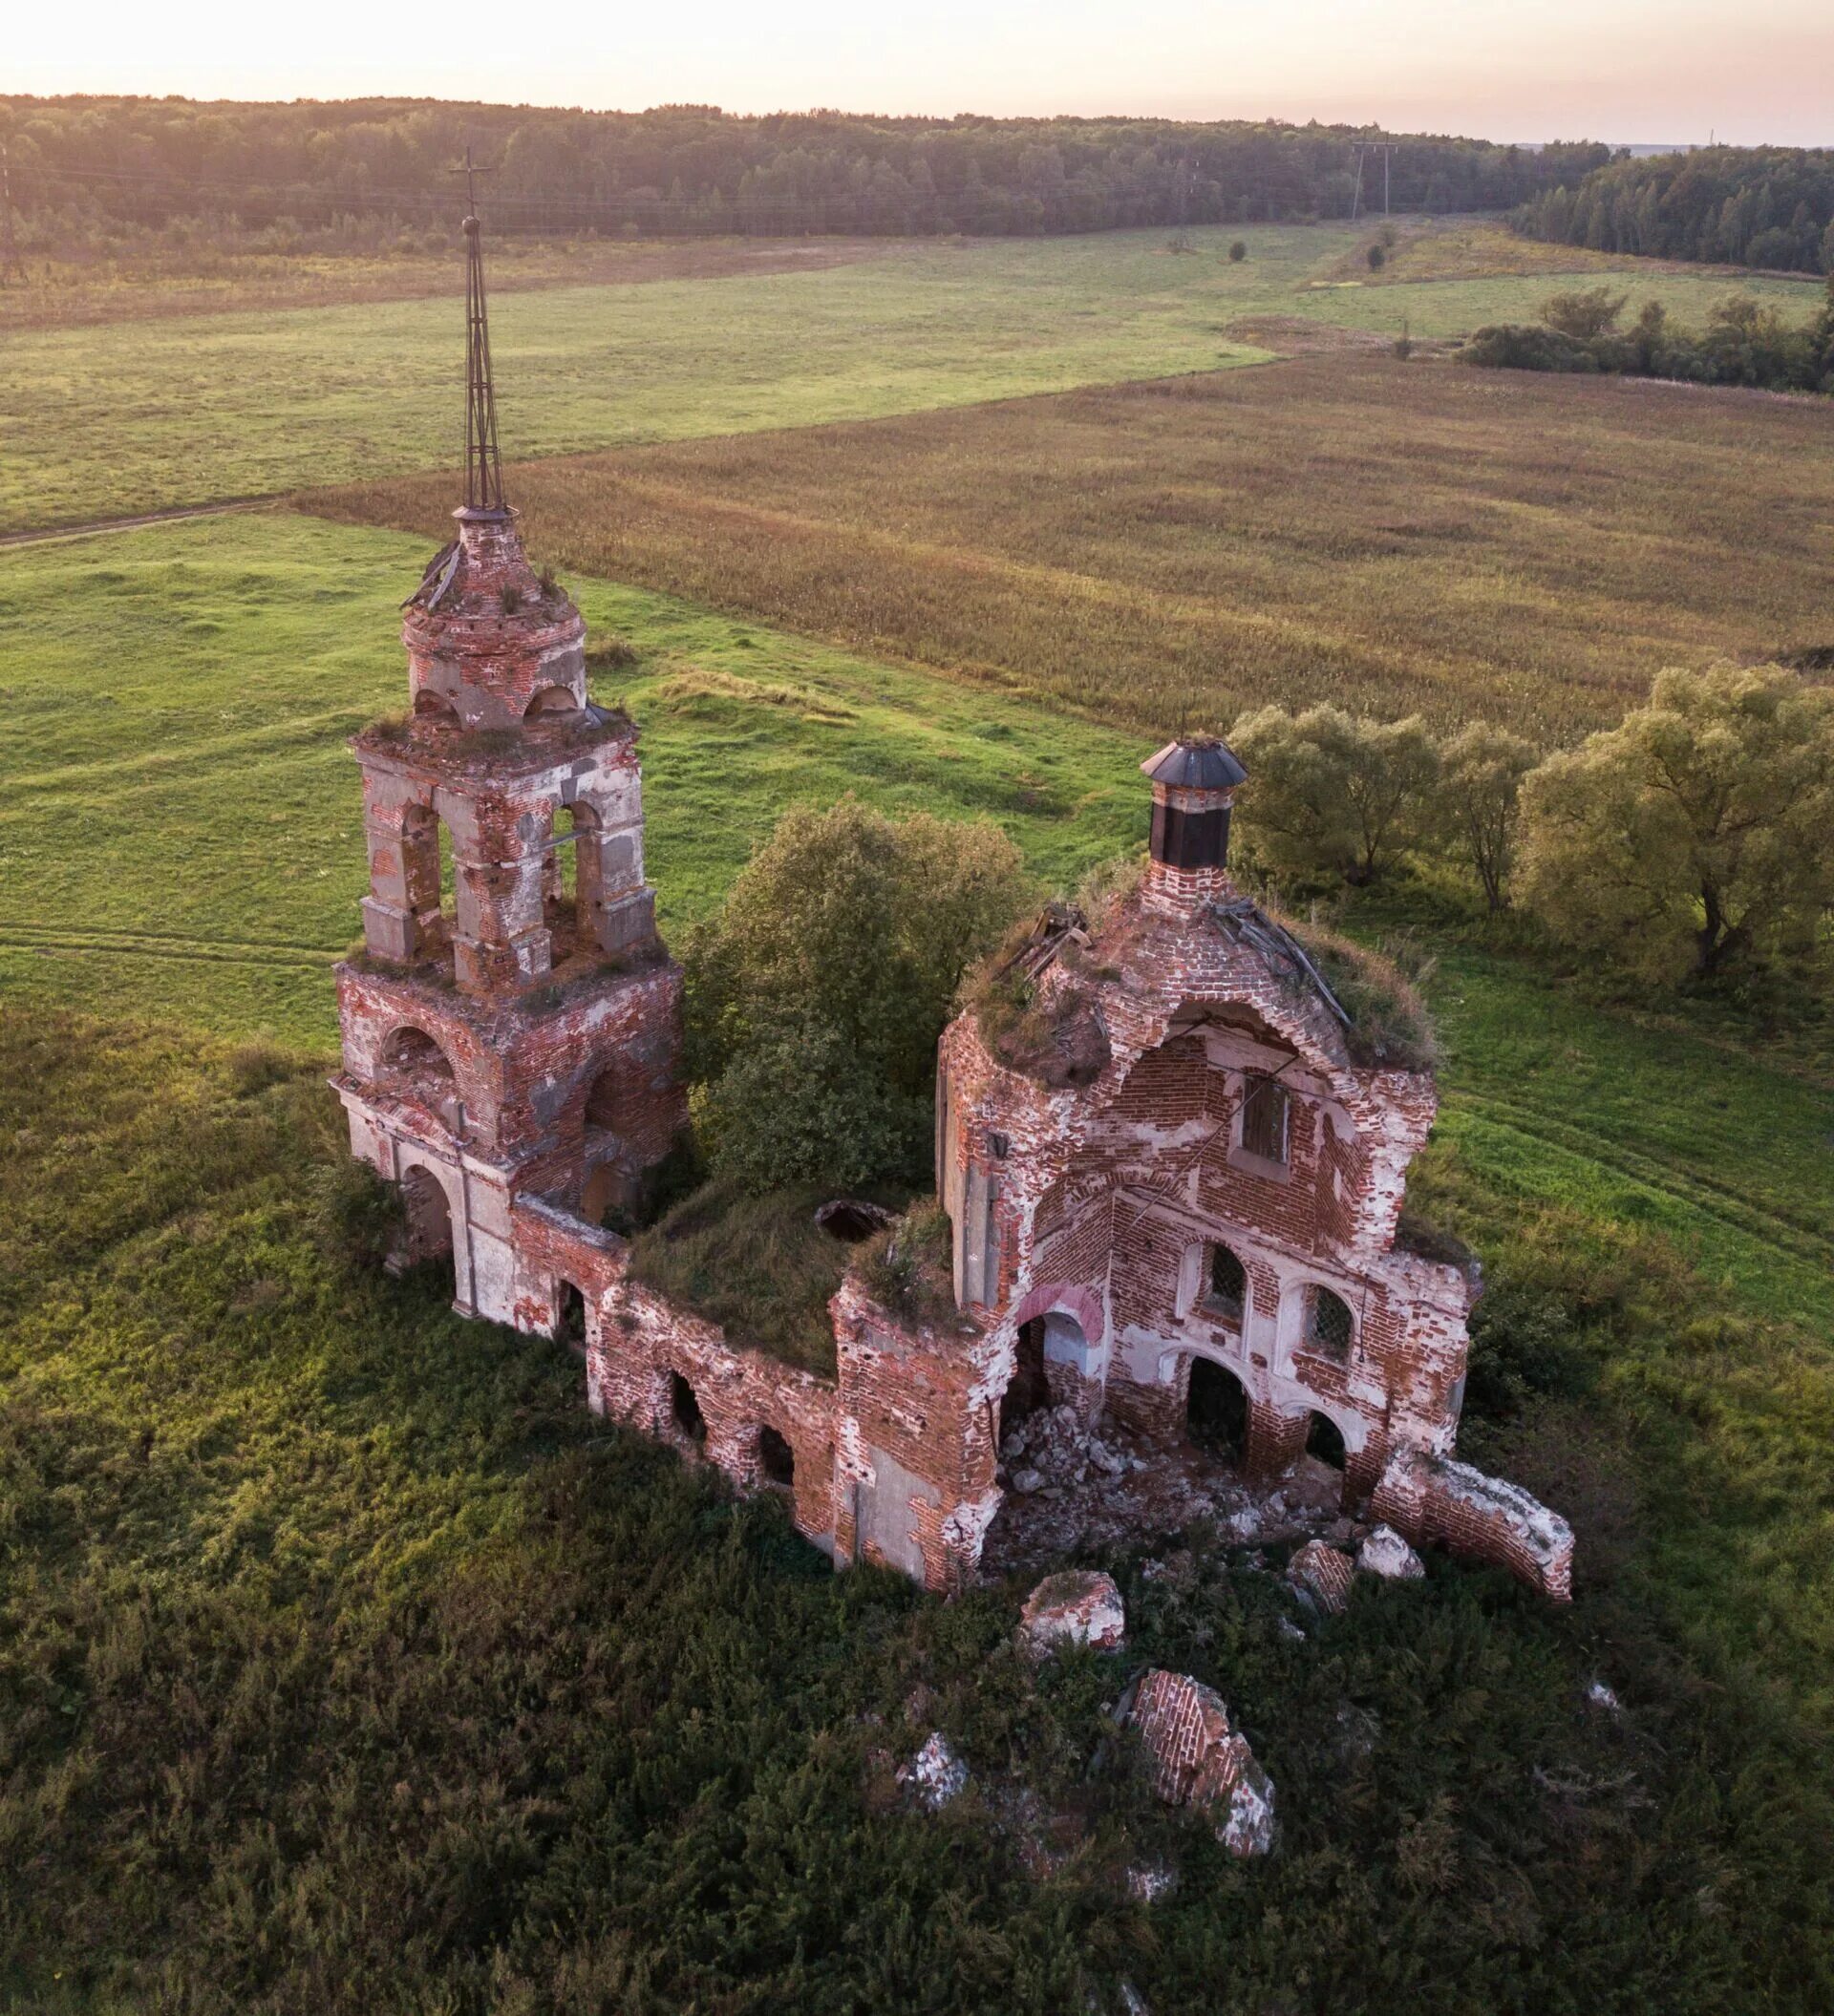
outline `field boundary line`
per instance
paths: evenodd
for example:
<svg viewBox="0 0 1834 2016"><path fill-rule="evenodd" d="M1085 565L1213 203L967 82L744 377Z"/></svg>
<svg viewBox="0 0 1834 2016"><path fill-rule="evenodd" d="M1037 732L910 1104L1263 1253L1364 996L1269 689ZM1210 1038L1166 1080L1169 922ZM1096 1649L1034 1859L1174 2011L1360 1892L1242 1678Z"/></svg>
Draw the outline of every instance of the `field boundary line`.
<svg viewBox="0 0 1834 2016"><path fill-rule="evenodd" d="M21 922L0 921L0 949L110 953L114 955L288 966L310 970L327 970L343 956L341 949L280 942L244 941L187 934L139 932L99 927L86 929Z"/></svg>
<svg viewBox="0 0 1834 2016"><path fill-rule="evenodd" d="M349 720L357 729L375 717L372 711L355 704L308 715L290 716L257 727L189 742L181 747L152 750L135 759L97 759L48 771L31 772L4 779L10 793L58 791L96 775L122 777L123 789L108 794L109 803L153 786L148 773L177 771L230 753L284 747L289 741L313 741L327 729L334 732L337 724ZM0 813L0 822L25 807L18 806Z"/></svg>
<svg viewBox="0 0 1834 2016"><path fill-rule="evenodd" d="M1476 1119L1568 1155L1641 1185L1746 1239L1771 1248L1792 1261L1826 1271L1834 1264L1834 1239L1815 1226L1795 1220L1730 1187L1675 1168L1641 1152L1609 1144L1582 1130L1545 1120L1501 1097L1461 1091L1447 1103L1465 1106Z"/></svg>
<svg viewBox="0 0 1834 2016"><path fill-rule="evenodd" d="M287 492L271 492L192 505L177 506L148 513L5 533L0 535L0 549L41 544L60 541L102 536L106 534L201 518L252 511L283 502Z"/></svg>

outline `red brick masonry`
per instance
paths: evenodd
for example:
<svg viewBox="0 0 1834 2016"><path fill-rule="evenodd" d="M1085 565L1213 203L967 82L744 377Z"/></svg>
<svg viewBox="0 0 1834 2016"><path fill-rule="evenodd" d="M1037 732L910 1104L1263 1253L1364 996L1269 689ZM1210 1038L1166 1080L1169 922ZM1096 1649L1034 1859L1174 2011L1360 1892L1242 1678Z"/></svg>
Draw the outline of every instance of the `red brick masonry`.
<svg viewBox="0 0 1834 2016"><path fill-rule="evenodd" d="M654 935L634 728L587 701L578 610L527 566L511 513L459 512L459 540L436 559L407 609L412 713L357 736L372 874L363 955L337 969L344 1066L334 1084L349 1112L353 1152L407 1192L411 1254L451 1253L458 1307L538 1334L580 1322L593 1408L711 1460L743 1487L782 1490L799 1528L841 1561L880 1560L940 1589L972 1574L1000 1501L1000 1408L1028 1350L1040 1354L1050 1395L1092 1427L1108 1411L1153 1437L1183 1437L1193 1378L1237 1393L1248 1472L1276 1475L1312 1440L1342 1453L1346 1496L1404 1534L1502 1563L1557 1599L1569 1594L1571 1532L1525 1494L1453 1461L1475 1277L1396 1244L1407 1168L1436 1115L1431 1076L1354 1063L1340 1018L1290 944L1214 868L1153 868L1106 919L1044 945L1034 965L1040 1000L1100 1036L1077 1083L1012 1068L965 1014L943 1034L937 1093L937 1184L953 1227L957 1316L937 1327L899 1322L849 1277L832 1302L838 1373L825 1380L745 1349L630 1280L625 1243L596 1223L667 1151L686 1118L677 1068L681 974ZM1276 1135L1244 1130L1244 1102L1277 1088ZM1226 813L1231 791L1191 792L1184 810Z"/></svg>

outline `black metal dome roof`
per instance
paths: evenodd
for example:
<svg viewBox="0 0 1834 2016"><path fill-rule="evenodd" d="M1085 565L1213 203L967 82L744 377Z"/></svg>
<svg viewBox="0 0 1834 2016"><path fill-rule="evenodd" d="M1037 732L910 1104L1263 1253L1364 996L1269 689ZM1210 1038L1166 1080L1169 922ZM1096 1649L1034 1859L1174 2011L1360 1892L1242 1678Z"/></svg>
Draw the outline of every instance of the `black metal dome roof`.
<svg viewBox="0 0 1834 2016"><path fill-rule="evenodd" d="M1227 746L1219 738L1178 739L1167 744L1141 766L1142 773L1155 783L1179 788L1208 791L1229 789L1246 781L1248 773Z"/></svg>

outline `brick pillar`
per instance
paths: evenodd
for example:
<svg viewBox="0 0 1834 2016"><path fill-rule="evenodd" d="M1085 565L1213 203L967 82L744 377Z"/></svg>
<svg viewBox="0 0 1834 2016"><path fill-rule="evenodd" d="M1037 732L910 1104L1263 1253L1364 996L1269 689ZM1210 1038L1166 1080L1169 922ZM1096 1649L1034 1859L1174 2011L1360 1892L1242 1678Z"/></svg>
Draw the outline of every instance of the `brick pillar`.
<svg viewBox="0 0 1834 2016"><path fill-rule="evenodd" d="M1290 1415L1250 1395L1248 1430L1243 1469L1251 1479L1266 1480L1283 1474L1304 1451L1311 1414Z"/></svg>

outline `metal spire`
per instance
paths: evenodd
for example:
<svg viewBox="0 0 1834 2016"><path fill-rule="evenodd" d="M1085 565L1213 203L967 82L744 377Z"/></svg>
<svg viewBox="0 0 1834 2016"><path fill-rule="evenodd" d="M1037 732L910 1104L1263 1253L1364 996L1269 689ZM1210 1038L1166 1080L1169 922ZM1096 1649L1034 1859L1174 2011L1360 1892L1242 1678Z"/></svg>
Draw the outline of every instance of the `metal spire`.
<svg viewBox="0 0 1834 2016"><path fill-rule="evenodd" d="M466 177L467 213L462 225L467 244L467 402L465 453L466 474L465 507L471 511L501 512L504 507L492 378L486 302L480 242L480 223L476 212L475 169L468 145L461 172Z"/></svg>

